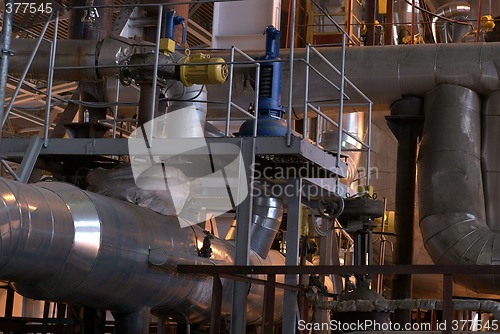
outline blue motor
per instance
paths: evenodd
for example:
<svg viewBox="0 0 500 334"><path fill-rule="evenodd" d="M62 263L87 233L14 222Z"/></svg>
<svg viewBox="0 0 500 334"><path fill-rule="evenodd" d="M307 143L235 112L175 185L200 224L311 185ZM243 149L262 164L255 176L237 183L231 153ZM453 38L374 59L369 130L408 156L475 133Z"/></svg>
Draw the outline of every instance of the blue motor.
<svg viewBox="0 0 500 334"><path fill-rule="evenodd" d="M261 62L260 71L259 102L258 112L257 131L257 136L285 136L287 132L287 125L284 119L285 110L281 104L282 72L282 64L279 60L279 54L280 48L279 43L280 31L273 26L266 27L266 55L256 60L265 60ZM239 133L240 136L252 136L253 132L254 120L247 120L240 126Z"/></svg>

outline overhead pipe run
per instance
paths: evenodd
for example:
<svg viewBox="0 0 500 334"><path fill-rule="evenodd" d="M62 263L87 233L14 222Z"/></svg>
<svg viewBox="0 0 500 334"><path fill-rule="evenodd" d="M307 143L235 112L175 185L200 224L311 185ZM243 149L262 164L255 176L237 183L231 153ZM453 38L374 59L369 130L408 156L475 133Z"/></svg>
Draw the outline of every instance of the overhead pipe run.
<svg viewBox="0 0 500 334"><path fill-rule="evenodd" d="M345 67L346 78L376 104L389 105L404 96L423 96L437 85L446 83L466 87L486 96L500 89L500 68L497 64L500 51L500 43L463 43L459 44L427 44L391 46L355 47L346 48ZM239 105L248 104L249 88L247 83L248 69L235 68L233 83L233 101ZM335 103L339 102L332 97L331 86L326 84L318 84L308 93L309 101L317 105ZM297 98L304 95L305 64L298 60L295 65L293 88L293 96ZM342 51L338 48L318 48L319 52L329 61L339 69L342 61ZM210 101L227 103L227 87L210 86L209 91ZM330 78L339 78L329 66L315 55L311 55L310 63ZM288 53L284 49L280 54L283 61L283 87L288 87L289 76ZM351 98L350 103L366 102L347 84L345 94ZM305 50L301 49L295 51L295 59L305 59ZM214 112L224 109L214 104L211 107ZM303 107L301 102L294 105L295 111ZM287 100L287 94L283 94L283 99ZM320 78L314 79L322 82ZM287 101L281 103L287 105Z"/></svg>

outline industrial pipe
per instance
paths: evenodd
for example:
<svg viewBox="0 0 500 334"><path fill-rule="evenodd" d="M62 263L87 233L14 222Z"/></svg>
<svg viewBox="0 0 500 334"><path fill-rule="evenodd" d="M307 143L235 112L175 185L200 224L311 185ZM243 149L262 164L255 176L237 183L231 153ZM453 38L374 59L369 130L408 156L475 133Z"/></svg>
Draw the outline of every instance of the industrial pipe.
<svg viewBox="0 0 500 334"><path fill-rule="evenodd" d="M438 84L452 84L466 87L486 96L500 89L500 69L497 65L500 43L462 43L460 44L429 44L363 47L351 47L346 49L345 66L345 77L355 85L374 103L389 105L404 96L412 95L422 97ZM246 83L247 73L245 69L235 68L233 83L233 102L239 105L249 105L250 88ZM338 103L337 97L332 95L333 86L326 84L317 84L309 93L309 102L316 105ZM293 93L295 97L303 96L305 77L305 64L299 60L295 67ZM339 69L342 59L340 48L318 48L322 55ZM210 86L209 97L211 101L227 103L227 86ZM328 65L315 55L311 55L311 62L318 70L329 78L339 78ZM346 83L346 95L350 97L350 103L367 103ZM288 53L282 50L281 57L284 61L283 87L288 87L289 70L287 62ZM305 59L305 51L301 49L295 52L295 59ZM302 100L298 98L294 107L296 111L303 109ZM217 105L211 105L211 111L216 109ZM283 93L283 98L287 99L287 94ZM322 81L317 76L314 80ZM285 106L287 101L281 101Z"/></svg>
<svg viewBox="0 0 500 334"><path fill-rule="evenodd" d="M273 242L279 230L281 224L283 213L283 204L281 199L272 197L259 197L253 199L253 210L250 247L262 258L266 259L271 248Z"/></svg>
<svg viewBox="0 0 500 334"><path fill-rule="evenodd" d="M492 265L500 263L500 235L492 231L486 223L485 202L483 192L483 181L481 172L481 100L478 94L467 88L454 85L440 85L426 95L424 104L425 120L418 162L418 188L420 225L425 245L435 264L463 264ZM457 282L480 293L500 293L500 277L492 275L475 275L471 275L456 277Z"/></svg>
<svg viewBox="0 0 500 334"><path fill-rule="evenodd" d="M448 29L446 28L446 24L451 22L443 22L442 18L451 19L459 21L463 21L469 17L471 13L471 6L466 2L452 2L444 5L437 9L436 16L432 19L431 28L434 40L440 42L448 42ZM452 34L451 42L455 43L459 43L464 36L468 33L471 28L472 27L466 24L454 23ZM439 36L438 34L438 25L441 26L442 32Z"/></svg>
<svg viewBox="0 0 500 334"><path fill-rule="evenodd" d="M29 298L71 303L99 309L105 309L122 314L130 314L150 307L153 313L163 317L169 316L183 323L206 321L210 316L210 306L212 295L212 278L205 276L176 274L175 268L169 265L172 254L180 254L185 264L233 263L234 246L230 243L216 238L211 240L212 256L208 258L199 257L198 252L205 236L201 228L196 225L181 229L176 218L162 215L130 203L84 191L70 184L54 182L46 182L30 185L0 178L0 218L0 279L10 281L17 292ZM249 323L261 321L262 311L263 285L252 285L249 291L247 318ZM267 259L263 260L254 252L250 252L250 264L255 265L284 265L284 258L279 252L271 251ZM223 313L230 313L231 282L224 280ZM275 320L281 319L283 296L279 289L275 301L276 305ZM158 254L166 254L163 262Z"/></svg>

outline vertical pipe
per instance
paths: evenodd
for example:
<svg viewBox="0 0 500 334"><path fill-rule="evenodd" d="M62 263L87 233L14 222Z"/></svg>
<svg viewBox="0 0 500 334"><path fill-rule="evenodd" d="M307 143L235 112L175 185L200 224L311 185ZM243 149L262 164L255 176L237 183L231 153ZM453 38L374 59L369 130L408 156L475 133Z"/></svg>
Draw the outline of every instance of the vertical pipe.
<svg viewBox="0 0 500 334"><path fill-rule="evenodd" d="M55 12L54 29L54 34L52 43L51 47L50 58L50 63L47 84L47 95L45 112L44 131L44 142L43 146L46 147L48 146L48 132L50 124L50 119L52 92L55 59L56 55L57 40L59 19L59 13L58 11Z"/></svg>
<svg viewBox="0 0 500 334"><path fill-rule="evenodd" d="M345 78L345 64L346 42L346 38L345 34L342 34L342 52L341 67L340 76L341 74L340 82L340 86L339 111L338 126L337 149L336 162L336 166L338 169L340 165L342 145L343 129L343 112L344 100Z"/></svg>
<svg viewBox="0 0 500 334"><path fill-rule="evenodd" d="M306 60L305 73L305 82L304 87L305 85L304 94L304 100L303 121L303 138L305 141L308 137L307 116L308 118L308 99L309 77L309 71L310 49L310 45L308 42L306 45L306 57L305 62Z"/></svg>
<svg viewBox="0 0 500 334"><path fill-rule="evenodd" d="M3 120L4 116L4 108L5 94L8 76L8 65L10 53L10 46L12 31L13 20L14 10L14 0L5 0L5 4L4 9L3 16L2 35L0 49L0 107L0 120ZM0 126L0 142L3 134L2 131L2 126Z"/></svg>
<svg viewBox="0 0 500 334"><path fill-rule="evenodd" d="M410 44L414 44L415 28L415 0L412 0L412 9L411 26L411 36Z"/></svg>
<svg viewBox="0 0 500 334"><path fill-rule="evenodd" d="M151 121L159 115L155 112L151 115L151 110L158 110L158 102L156 97L159 95L159 88L157 85L147 82L149 83L141 83L140 86L139 109L137 120L138 126L141 126ZM152 131L153 126L151 123L151 127L150 131ZM148 142L150 138L148 135Z"/></svg>
<svg viewBox="0 0 500 334"><path fill-rule="evenodd" d="M369 104L368 113L368 117L367 124L368 122L367 139L367 164L366 181L366 185L370 185L371 170L370 172L371 164L371 142L372 122L371 123L372 115L372 107L373 103L371 101Z"/></svg>
<svg viewBox="0 0 500 334"><path fill-rule="evenodd" d="M287 146L291 146L291 133L292 111L293 103L292 105L293 91L294 53L295 43L294 34L295 36L295 26L296 0L291 0L292 5L291 10L291 19L289 27L290 42L289 61L289 86L288 99L287 136L286 142Z"/></svg>
<svg viewBox="0 0 500 334"><path fill-rule="evenodd" d="M366 40L365 44L368 46L373 46L375 43L375 5L376 1L374 0L372 1L367 1L367 33Z"/></svg>
<svg viewBox="0 0 500 334"><path fill-rule="evenodd" d="M226 117L225 134L226 137L229 137L230 131L230 121L232 102L232 90L233 84L234 66L235 52L235 48L233 45L231 48L231 52L229 68L229 87L228 98L227 113ZM255 109L255 113L257 113L258 109ZM258 91L256 89L256 95Z"/></svg>
<svg viewBox="0 0 500 334"><path fill-rule="evenodd" d="M151 94L152 104L151 102L150 116L151 116L149 129L149 133L147 133L148 138L148 142L151 146L153 140L154 128L154 121L155 123L154 117L157 109L156 104L157 99L159 94L157 94L158 86L157 87L158 71L159 52L161 33L162 26L163 6L158 4L158 16L157 23L156 40L155 57L155 61L153 75L153 84L154 88Z"/></svg>
<svg viewBox="0 0 500 334"><path fill-rule="evenodd" d="M393 38L393 27L392 29L394 19L393 18L393 14L394 0L387 0L387 12L385 15L384 39L384 45L392 45L393 41L392 36Z"/></svg>
<svg viewBox="0 0 500 334"><path fill-rule="evenodd" d="M476 38L476 42L479 42L480 32L480 25L482 14L482 0L478 0L478 12L477 21Z"/></svg>
<svg viewBox="0 0 500 334"><path fill-rule="evenodd" d="M149 318L150 314L150 309L146 307L143 309L128 313L113 313L113 317L115 318L115 333L126 334L148 334L149 332L150 322Z"/></svg>

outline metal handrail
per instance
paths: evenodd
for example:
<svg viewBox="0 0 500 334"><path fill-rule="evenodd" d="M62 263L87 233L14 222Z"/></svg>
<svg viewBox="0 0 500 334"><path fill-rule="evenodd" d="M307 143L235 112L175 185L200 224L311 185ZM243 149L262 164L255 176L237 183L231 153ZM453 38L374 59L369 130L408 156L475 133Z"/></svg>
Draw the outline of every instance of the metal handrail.
<svg viewBox="0 0 500 334"><path fill-rule="evenodd" d="M370 171L371 159L371 131L372 101L363 93L350 81L345 76L345 42L347 34L344 32L342 40L342 57L341 70L339 70L325 57L315 48L309 44L306 45L306 59L302 61L306 64L304 104L303 138L308 140L308 110L310 109L327 122L338 129L336 166L339 167L342 151L342 136L345 134L361 145L364 149L344 149L344 151L360 151L367 152L367 170ZM320 110L320 108L315 106L309 102L309 69L312 69L323 78L326 82L339 91L340 96L338 105L339 109L339 117L338 122L334 121ZM368 106L368 120L367 143L345 130L342 125L344 108L344 100L351 100L345 93L345 86L352 88L367 103L352 103L356 105ZM331 69L341 78L340 88L323 74L318 73L318 70L310 62L310 55L311 51L321 59ZM316 147L318 145L320 126L319 122L316 123ZM367 185L370 181L370 173L368 172L365 177Z"/></svg>

